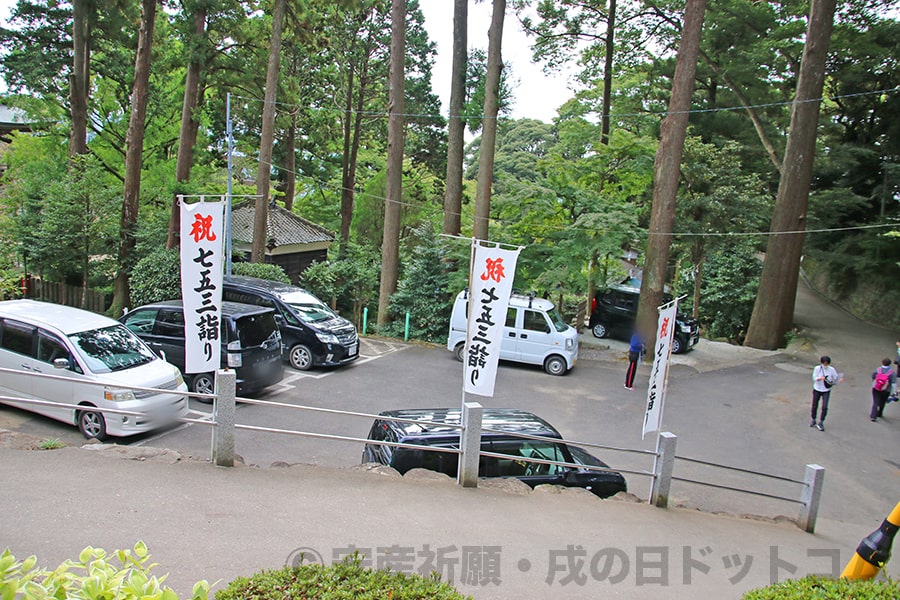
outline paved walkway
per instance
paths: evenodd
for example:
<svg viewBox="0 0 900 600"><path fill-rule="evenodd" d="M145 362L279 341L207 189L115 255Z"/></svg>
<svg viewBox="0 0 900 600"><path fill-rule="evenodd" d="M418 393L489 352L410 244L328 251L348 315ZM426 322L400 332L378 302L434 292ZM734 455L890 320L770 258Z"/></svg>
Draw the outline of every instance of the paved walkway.
<svg viewBox="0 0 900 600"><path fill-rule="evenodd" d="M168 583L185 598L196 580L221 581L216 590L234 578L295 560L299 549L326 562L360 547L379 565L407 571L437 568L462 591L479 599L565 598L739 598L744 591L808 573L839 573L859 540L877 525L819 521L816 534L806 534L792 524L750 520L677 509L664 510L629 501L600 500L585 491L524 491L516 486L463 489L448 480L426 475L423 479L399 478L359 469L339 470L303 466L263 469L248 467L218 468L201 461L180 460L172 451L101 446L47 451L0 450L0 505L0 547L10 547L19 558L35 553L43 566L52 567L89 545L111 549L131 547L139 539L148 544L159 574L169 573ZM896 578L900 572L896 565L888 570Z"/></svg>
<svg viewBox="0 0 900 600"><path fill-rule="evenodd" d="M195 580L208 579L222 587L233 578L294 561L299 553L328 562L356 548L363 549L375 565L410 571L436 569L465 593L478 599L569 598L739 598L746 590L810 573L839 574L861 538L877 527L885 515L861 515L851 523L819 518L815 535L804 533L794 525L679 509L662 510L630 501L598 499L585 491L549 489L532 492L518 482L482 484L478 489L463 489L437 474L399 478L359 469L339 470L300 465L282 468L218 468L165 450L108 446L41 451L11 450L0 445L0 549L8 547L20 558L36 553L40 564L52 568L89 545L112 549L132 547L139 539L148 544L159 574L169 573L168 583L185 598ZM814 356L825 349L843 363L867 369L874 342L859 338L859 326L833 325L798 350ZM712 361L743 360L755 350L701 344L696 351L676 358L701 371ZM587 343L608 360L617 360L615 342ZM900 577L900 559L887 567L891 577ZM810 315L810 324L823 321L818 314ZM890 331L876 344L890 343ZM884 499L888 511L897 498Z"/></svg>

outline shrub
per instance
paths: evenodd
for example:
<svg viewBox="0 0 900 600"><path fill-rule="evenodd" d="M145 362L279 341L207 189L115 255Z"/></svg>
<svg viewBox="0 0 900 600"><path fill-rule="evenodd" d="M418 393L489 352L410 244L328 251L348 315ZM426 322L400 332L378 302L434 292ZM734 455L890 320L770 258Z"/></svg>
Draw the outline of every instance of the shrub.
<svg viewBox="0 0 900 600"><path fill-rule="evenodd" d="M232 262L232 274L237 275L253 277L276 281L288 284L292 283L282 267L278 265L266 263Z"/></svg>
<svg viewBox="0 0 900 600"><path fill-rule="evenodd" d="M176 249L158 249L136 263L131 276L131 299L133 307L165 300L181 298L180 252ZM289 283L289 279L282 267L272 264L233 262L231 272L235 275L243 275Z"/></svg>
<svg viewBox="0 0 900 600"><path fill-rule="evenodd" d="M753 590L743 595L742 600L805 600L814 598L818 600L894 600L900 596L900 583L890 580L886 581L834 579L817 575L811 575L801 579L784 581L762 588Z"/></svg>
<svg viewBox="0 0 900 600"><path fill-rule="evenodd" d="M461 600L468 597L462 595L451 586L435 577L426 577L385 570L375 570L361 567L359 556L354 555L339 563L328 566L310 564L260 572L248 578L242 577L233 581L224 589L215 593L215 600L244 600L251 597L257 600L280 600L286 598L302 598L310 600L326 600L350 598L359 599L379 599L407 600L427 598L431 600Z"/></svg>
<svg viewBox="0 0 900 600"><path fill-rule="evenodd" d="M132 272L130 280L132 308L146 304L170 299L181 298L180 265L180 257L178 249L158 249L137 262Z"/></svg>
<svg viewBox="0 0 900 600"><path fill-rule="evenodd" d="M47 598L102 598L106 600L178 600L177 593L162 584L166 576L158 578L149 572L156 565L149 562L150 556L144 542L138 542L132 550L117 550L110 555L100 548L87 547L80 554L77 561L68 560L52 571L36 567L37 559L33 556L18 562L8 548L0 556L0 598L15 598L25 600L37 600ZM210 585L205 580L194 584L192 600L207 600Z"/></svg>

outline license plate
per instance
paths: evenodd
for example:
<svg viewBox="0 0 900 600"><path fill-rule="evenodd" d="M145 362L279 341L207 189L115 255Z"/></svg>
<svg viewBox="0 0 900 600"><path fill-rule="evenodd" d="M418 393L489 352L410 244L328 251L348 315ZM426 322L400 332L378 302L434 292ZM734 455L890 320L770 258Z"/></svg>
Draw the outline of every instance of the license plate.
<svg viewBox="0 0 900 600"><path fill-rule="evenodd" d="M354 343L354 344L350 346L348 355L349 354L351 356L356 355L358 352L358 343Z"/></svg>

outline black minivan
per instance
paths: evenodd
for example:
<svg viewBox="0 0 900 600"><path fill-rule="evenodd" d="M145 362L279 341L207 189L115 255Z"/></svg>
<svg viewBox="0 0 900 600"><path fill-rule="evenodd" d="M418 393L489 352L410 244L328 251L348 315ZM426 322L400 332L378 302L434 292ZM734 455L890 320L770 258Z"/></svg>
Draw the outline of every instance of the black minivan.
<svg viewBox="0 0 900 600"><path fill-rule="evenodd" d="M223 299L230 301L251 304L273 309L282 336L285 360L294 368L303 371L315 366L338 366L354 361L359 357L359 340L355 326L349 321L339 316L313 294L299 287L270 280L244 276L226 276L223 283Z"/></svg>
<svg viewBox="0 0 900 600"><path fill-rule="evenodd" d="M551 484L583 488L602 498L628 491L626 481L620 473L612 470L597 470L523 460L534 459L609 469L608 465L581 448L564 443L561 434L545 420L529 412L517 409L484 408L482 419L481 451L504 456L479 456L479 477L515 477L532 487L543 484ZM461 409L440 408L435 409L406 409L381 412L379 416L387 418L375 420L368 435L370 440L458 450L460 443ZM455 478L458 470L458 454L424 449L366 444L361 462L387 464L403 474L414 468L423 468L440 472ZM524 437L520 435L550 438L542 440Z"/></svg>
<svg viewBox="0 0 900 600"><path fill-rule="evenodd" d="M223 301L221 308L221 335L222 353L221 366L235 369L238 394L250 394L281 381L285 371L281 360L282 342L273 310L251 305ZM185 366L185 339L183 305L181 300L171 300L138 307L122 316L119 320L145 342L157 353L184 372ZM185 375L191 391L201 393L214 393L214 373Z"/></svg>
<svg viewBox="0 0 900 600"><path fill-rule="evenodd" d="M607 289L598 291L593 301L589 324L593 335L598 338L613 336L628 340L633 332L637 317L640 288L624 285L612 285ZM675 329L672 341L672 353L677 354L686 352L698 343L700 335L699 320L677 313ZM664 302L670 302L673 298L668 294L663 295Z"/></svg>

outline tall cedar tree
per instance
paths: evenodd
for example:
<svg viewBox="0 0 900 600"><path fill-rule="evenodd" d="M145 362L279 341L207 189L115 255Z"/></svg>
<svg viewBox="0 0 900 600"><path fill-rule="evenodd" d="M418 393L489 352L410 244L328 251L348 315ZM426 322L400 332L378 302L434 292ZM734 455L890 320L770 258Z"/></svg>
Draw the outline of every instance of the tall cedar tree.
<svg viewBox="0 0 900 600"><path fill-rule="evenodd" d="M461 230L462 190L464 150L464 136L465 122L461 117L465 100L465 95L467 64L467 14L468 0L454 0L454 19L450 101L449 106L448 145L444 205L444 220L443 233L450 235L459 235Z"/></svg>
<svg viewBox="0 0 900 600"><path fill-rule="evenodd" d="M142 8L131 101L131 114L126 139L124 197L122 208L119 253L113 300L110 311L114 315L120 314L124 308L130 305L130 295L129 280L133 253L136 245L136 232L139 208L143 144L145 131L145 121L147 109L152 46L157 0L142 0Z"/></svg>
<svg viewBox="0 0 900 600"><path fill-rule="evenodd" d="M272 27L267 68L265 96L262 119L262 125L257 176L257 184L251 253L251 262L259 263L264 261L267 238L267 211L274 140L275 117L282 38L287 0L274 0Z"/></svg>
<svg viewBox="0 0 900 600"><path fill-rule="evenodd" d="M501 49L502 45L502 33L506 4L506 0L493 0L493 12L488 34L489 40L482 131L476 192L475 218L473 228L473 235L476 239L488 240L491 193L493 183L495 150L497 129L497 118L499 110L499 99L502 65Z"/></svg>
<svg viewBox="0 0 900 600"><path fill-rule="evenodd" d="M814 160L820 101L824 83L825 62L832 32L836 0L812 0L807 35L797 86L797 91L792 111L790 129L772 221L762 276L747 335L745 345L762 349L774 349L785 345L785 335L792 325L809 196Z"/></svg>
<svg viewBox="0 0 900 600"><path fill-rule="evenodd" d="M189 47L190 54L185 81L177 155L175 179L177 184L189 182L193 158L193 151L198 137L199 121L197 117L200 101L200 79L205 64L207 29L207 6L203 3L196 3L193 15L193 30ZM166 244L167 249L178 247L180 227L180 208L176 197L172 201Z"/></svg>
<svg viewBox="0 0 900 600"><path fill-rule="evenodd" d="M399 273L399 253L400 209L402 197L402 179L404 140L404 114L406 7L405 0L392 0L391 18L392 24L389 87L388 158L387 162L385 210L382 246L382 265L377 322L380 326L386 325L390 319L389 304L391 295L396 291Z"/></svg>
<svg viewBox="0 0 900 600"><path fill-rule="evenodd" d="M646 333L655 332L656 310L662 301L675 216L676 199L680 175L680 167L685 142L690 104L693 89L706 4L706 0L686 0L682 36L677 57L668 115L663 122L654 168L654 188L650 222L650 235L648 241L640 295L638 325ZM655 343L655 335L645 337Z"/></svg>

